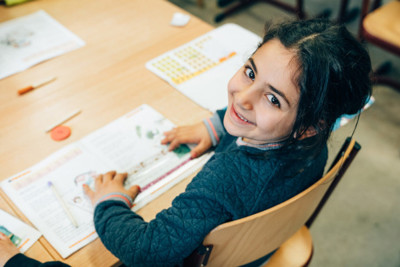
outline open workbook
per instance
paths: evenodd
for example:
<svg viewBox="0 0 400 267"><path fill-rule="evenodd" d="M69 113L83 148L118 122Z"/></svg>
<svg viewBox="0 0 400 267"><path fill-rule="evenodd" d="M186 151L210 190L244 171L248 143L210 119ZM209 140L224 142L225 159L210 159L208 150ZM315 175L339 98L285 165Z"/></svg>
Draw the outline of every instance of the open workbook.
<svg viewBox="0 0 400 267"><path fill-rule="evenodd" d="M66 146L28 169L5 180L2 184L3 190L17 206L64 258L94 240L97 236L93 223L93 209L89 199L83 194L82 185L86 184L93 188L94 184L94 178L99 174L112 170L119 172L129 172L126 187L137 184L141 187L141 192L136 199L133 210L139 209L181 180L197 170L210 157L210 153L198 159L190 159L189 147L183 145L172 152L168 152L167 146L160 144L164 132L171 129L174 125L154 109L147 105L143 105L76 142ZM74 219L78 227L74 226L71 215ZM49 182L55 187L49 187Z"/></svg>

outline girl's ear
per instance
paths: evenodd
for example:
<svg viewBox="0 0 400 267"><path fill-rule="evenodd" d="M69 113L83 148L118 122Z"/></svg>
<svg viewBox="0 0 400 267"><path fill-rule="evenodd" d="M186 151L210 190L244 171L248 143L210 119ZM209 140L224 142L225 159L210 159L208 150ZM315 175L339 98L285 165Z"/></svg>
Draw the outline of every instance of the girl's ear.
<svg viewBox="0 0 400 267"><path fill-rule="evenodd" d="M317 134L317 132L314 127L313 128L312 126L308 128L300 137L300 138L297 139L300 140L311 137ZM295 136L296 138L296 133Z"/></svg>
<svg viewBox="0 0 400 267"><path fill-rule="evenodd" d="M309 127L301 137L301 139L308 138L313 136L317 134L317 132L314 127Z"/></svg>

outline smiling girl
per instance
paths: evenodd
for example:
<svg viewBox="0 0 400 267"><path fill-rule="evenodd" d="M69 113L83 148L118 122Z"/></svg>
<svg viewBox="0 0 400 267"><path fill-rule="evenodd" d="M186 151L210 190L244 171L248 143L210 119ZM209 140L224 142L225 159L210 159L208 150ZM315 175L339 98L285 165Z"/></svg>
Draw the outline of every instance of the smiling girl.
<svg viewBox="0 0 400 267"><path fill-rule="evenodd" d="M184 193L175 198L170 208L162 211L151 222L146 222L138 215L130 210L133 200L139 192L139 188L124 189L123 185L126 175L112 172L99 176L96 180L96 190L84 189L95 205L94 220L97 232L105 246L128 266L139 266L178 265L198 247L206 235L215 227L225 222L242 218L269 208L290 198L311 186L322 176L327 157L327 141L335 121L343 114L353 114L358 112L370 96L371 90L369 75L371 71L370 59L367 52L343 26L335 25L325 20L310 20L284 23L268 28L262 42L254 53L232 78L228 85L228 109L217 111L212 117L194 125L179 127L165 133L164 143L172 150L182 143L196 143L196 147L191 152L195 158L213 147L215 154L187 187Z"/></svg>

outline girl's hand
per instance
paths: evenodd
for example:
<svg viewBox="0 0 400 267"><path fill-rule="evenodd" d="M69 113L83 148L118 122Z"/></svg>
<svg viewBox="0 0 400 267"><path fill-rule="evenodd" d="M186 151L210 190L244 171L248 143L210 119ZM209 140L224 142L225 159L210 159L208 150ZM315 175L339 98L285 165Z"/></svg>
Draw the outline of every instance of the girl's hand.
<svg viewBox="0 0 400 267"><path fill-rule="evenodd" d="M10 259L14 256L19 253L19 250L18 249L6 235L0 232L0 266L4 266L7 262Z"/></svg>
<svg viewBox="0 0 400 267"><path fill-rule="evenodd" d="M95 191L91 190L91 188L85 184L83 187L84 192L91 200L93 205L102 197L110 193L115 193L119 192L124 193L130 196L134 200L139 193L140 187L136 185L129 188L128 190L124 188L124 183L127 177L127 173L118 173L118 174L114 171L110 171L103 175L99 175L95 180Z"/></svg>
<svg viewBox="0 0 400 267"><path fill-rule="evenodd" d="M193 125L185 126L178 127L164 133L165 137L161 142L163 144L169 144L169 151L171 151L178 147L181 144L185 144L192 143L198 145L190 151L192 159L200 156L212 146L212 141L210 137L206 127L203 122L201 122Z"/></svg>

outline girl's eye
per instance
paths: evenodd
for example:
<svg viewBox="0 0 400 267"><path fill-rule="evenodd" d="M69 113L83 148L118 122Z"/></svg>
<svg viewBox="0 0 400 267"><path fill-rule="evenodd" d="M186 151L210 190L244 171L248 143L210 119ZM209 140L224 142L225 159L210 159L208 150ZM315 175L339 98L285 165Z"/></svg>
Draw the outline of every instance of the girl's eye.
<svg viewBox="0 0 400 267"><path fill-rule="evenodd" d="M272 94L268 94L267 97L270 102L274 105L278 107L280 107L280 103L278 99L273 95Z"/></svg>
<svg viewBox="0 0 400 267"><path fill-rule="evenodd" d="M253 71L250 67L246 66L245 68L245 72L246 76L250 78L250 79L254 81L255 77L255 75Z"/></svg>

